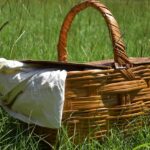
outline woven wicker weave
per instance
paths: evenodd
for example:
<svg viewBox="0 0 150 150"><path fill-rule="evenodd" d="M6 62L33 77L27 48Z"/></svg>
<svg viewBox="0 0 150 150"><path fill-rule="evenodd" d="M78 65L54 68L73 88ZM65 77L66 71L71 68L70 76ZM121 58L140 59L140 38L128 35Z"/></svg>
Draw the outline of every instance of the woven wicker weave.
<svg viewBox="0 0 150 150"><path fill-rule="evenodd" d="M143 114L150 109L150 81L149 83L150 76L150 59L136 59L129 60L126 54L124 45L117 22L116 21L109 10L104 5L97 1L93 0L88 0L79 4L73 8L71 10L67 15L62 26L58 46L58 55L59 61L67 62L67 52L66 48L67 42L67 34L70 28L72 22L76 14L88 7L93 7L101 13L105 20L109 30L111 37L114 53L114 62L106 63L96 62L95 65L109 65L112 69L95 70L73 71L68 72L68 75L66 83L65 102L63 117L64 123L68 128L68 133L70 136L74 135L81 138L80 139L84 138L90 134L90 136L96 138L100 138L107 133L112 124L117 122L121 122L121 126L123 125L124 128L128 128L128 124L127 120L129 120L135 117Z"/></svg>
<svg viewBox="0 0 150 150"><path fill-rule="evenodd" d="M103 62L99 62L87 63L96 67L101 66L102 69L82 69L85 67L78 69L77 65L74 69L68 70L68 74L66 82L65 97L65 101L63 115L63 125L67 126L67 129L69 136L73 136L76 139L83 139L87 136L90 135L91 138L100 138L106 134L113 124L118 122L119 126L125 129L129 128L128 121L133 119L135 116L139 116L148 112L150 107L150 58L143 58L129 59L126 54L125 48L120 31L118 25L116 21L107 7L102 4L98 1L92 0L88 0L83 2L72 8L66 17L63 24L61 29L60 36L58 44L58 57L59 61L64 62L57 65L61 68L67 62L67 34L70 28L72 22L76 14L88 7L93 7L101 13L105 20L109 30L111 37L113 47L114 57L114 61ZM50 136L51 139L55 137ZM70 64L71 67L75 67L73 66Z"/></svg>

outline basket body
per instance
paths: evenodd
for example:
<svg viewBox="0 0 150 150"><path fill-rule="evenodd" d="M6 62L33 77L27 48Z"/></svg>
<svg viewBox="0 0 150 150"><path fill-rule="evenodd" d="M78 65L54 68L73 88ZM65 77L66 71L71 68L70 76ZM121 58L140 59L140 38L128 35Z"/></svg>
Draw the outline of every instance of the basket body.
<svg viewBox="0 0 150 150"><path fill-rule="evenodd" d="M77 14L87 8L91 7L99 11L105 21L109 31L112 43L114 58L113 62L103 63L104 62L88 63L97 66L106 66L109 68L95 69L89 69L87 68L82 70L74 69L74 71L68 70L65 93L65 101L63 115L63 125L67 127L68 135L76 142L80 142L87 137L99 139L109 133L109 129L115 124L121 129L125 132L130 128L137 130L139 126L142 126L142 121L138 121L135 126L135 124L128 124L136 117L148 113L150 106L150 58L143 58L129 59L126 53L125 47L119 27L117 22L107 7L98 1L94 0L87 0L73 7L66 16L63 23L61 28L60 33L57 50L58 50L58 61L63 63L67 62L67 35L74 19Z"/></svg>
<svg viewBox="0 0 150 150"><path fill-rule="evenodd" d="M150 58L132 58L131 61L133 65L131 69L135 76L135 79L129 80L120 70L116 69L102 69L104 70L97 69L77 71L68 71L68 75L66 80L65 95L65 100L63 113L62 126L66 128L67 126L67 132L68 136L72 139L74 143L79 143L85 140L85 138L97 139L100 140L104 137L109 134L110 129L115 126L120 129L125 133L129 134L129 129L133 131L137 131L141 127L143 123L140 119L134 123L132 122L139 116L143 116L149 114L150 110ZM59 130L40 127L38 125L35 129L34 125L35 132L39 135L46 137L45 140L52 144L55 144L57 136ZM99 65L103 64L103 60L102 62L93 62ZM111 68L112 62L108 62Z"/></svg>
<svg viewBox="0 0 150 150"><path fill-rule="evenodd" d="M125 131L130 127L129 122L137 116L147 113L150 109L150 63L140 63L141 59L136 59L136 61L139 60L139 63L134 65L131 70L135 75L135 79L130 81L119 71L115 69L101 70L90 70L69 72L66 83L65 102L63 117L64 123L68 128L68 134L73 137L80 140L86 138L87 136L89 137L98 139L106 135L111 127L115 124L118 124L117 128L118 126ZM138 128L138 121L136 125L131 128Z"/></svg>

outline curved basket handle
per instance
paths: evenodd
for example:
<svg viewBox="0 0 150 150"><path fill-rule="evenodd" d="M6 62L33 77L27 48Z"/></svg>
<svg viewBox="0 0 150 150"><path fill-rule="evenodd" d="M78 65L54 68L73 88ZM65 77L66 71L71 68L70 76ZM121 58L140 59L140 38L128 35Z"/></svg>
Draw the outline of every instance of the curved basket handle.
<svg viewBox="0 0 150 150"><path fill-rule="evenodd" d="M95 0L87 0L73 7L67 15L63 23L61 28L57 50L58 50L58 60L63 62L67 62L67 49L66 51L67 44L67 34L70 28L72 22L77 13L87 8L88 7L92 7L96 9L101 13L105 20L109 30L111 37L114 53L114 60L116 64L117 62L117 66L126 66L129 64L131 64L126 54L125 48L120 31L118 24L114 18L111 13L107 8L106 6Z"/></svg>

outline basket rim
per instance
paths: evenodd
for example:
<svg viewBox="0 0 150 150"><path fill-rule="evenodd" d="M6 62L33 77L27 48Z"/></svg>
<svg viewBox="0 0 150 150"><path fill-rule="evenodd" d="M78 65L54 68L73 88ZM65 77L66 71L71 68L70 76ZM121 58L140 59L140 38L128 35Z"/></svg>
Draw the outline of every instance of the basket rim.
<svg viewBox="0 0 150 150"><path fill-rule="evenodd" d="M101 70L115 70L114 59L108 59L106 60L94 61L86 63L67 62L50 61L36 60L22 60L20 61L24 63L33 66L43 68L54 68L62 70L63 69L68 71L69 72L76 71L74 72L84 71ZM133 66L141 65L150 64L150 57L129 57L130 62L132 62Z"/></svg>

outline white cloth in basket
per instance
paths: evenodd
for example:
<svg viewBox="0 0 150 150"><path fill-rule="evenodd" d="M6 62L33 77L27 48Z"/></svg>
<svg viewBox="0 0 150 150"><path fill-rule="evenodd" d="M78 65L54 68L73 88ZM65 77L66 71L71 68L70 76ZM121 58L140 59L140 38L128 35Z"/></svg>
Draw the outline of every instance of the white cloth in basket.
<svg viewBox="0 0 150 150"><path fill-rule="evenodd" d="M62 116L64 101L65 80L67 75L67 71L63 70L62 71L54 69L42 69L34 67L18 61L7 60L3 58L0 58L0 104L11 116L27 123L35 124L41 126L51 128L59 128L61 125Z"/></svg>

